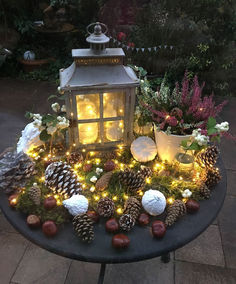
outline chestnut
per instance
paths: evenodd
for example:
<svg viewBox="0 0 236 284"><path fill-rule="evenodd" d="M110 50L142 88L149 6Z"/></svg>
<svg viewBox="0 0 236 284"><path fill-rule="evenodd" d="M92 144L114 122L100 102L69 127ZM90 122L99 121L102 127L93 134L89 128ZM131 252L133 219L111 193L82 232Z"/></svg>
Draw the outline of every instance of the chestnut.
<svg viewBox="0 0 236 284"><path fill-rule="evenodd" d="M116 219L114 218L112 218L108 220L105 225L106 229L107 232L114 233L118 231L119 229L119 225Z"/></svg>
<svg viewBox="0 0 236 284"><path fill-rule="evenodd" d="M145 213L141 213L138 219L138 221L139 225L144 226L148 224L150 220L149 217L149 215Z"/></svg>
<svg viewBox="0 0 236 284"><path fill-rule="evenodd" d="M199 210L200 206L200 204L196 201L192 199L191 199L187 201L186 204L187 212L191 214L195 213Z"/></svg>
<svg viewBox="0 0 236 284"><path fill-rule="evenodd" d="M113 236L112 241L112 246L115 248L121 249L126 248L129 246L130 242L129 238L126 235L122 234L117 234Z"/></svg>
<svg viewBox="0 0 236 284"><path fill-rule="evenodd" d="M42 226L43 233L48 237L52 237L56 235L58 230L56 225L54 221L48 220L49 221L45 221Z"/></svg>
<svg viewBox="0 0 236 284"><path fill-rule="evenodd" d="M165 235L166 231L166 227L164 223L161 221L157 220L153 222L152 225L152 232L153 236L157 238L161 238Z"/></svg>

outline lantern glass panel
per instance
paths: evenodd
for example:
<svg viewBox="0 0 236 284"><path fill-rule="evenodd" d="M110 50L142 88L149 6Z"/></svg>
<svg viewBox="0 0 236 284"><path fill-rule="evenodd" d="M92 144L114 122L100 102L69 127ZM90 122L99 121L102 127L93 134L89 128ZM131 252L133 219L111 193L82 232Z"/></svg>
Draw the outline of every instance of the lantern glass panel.
<svg viewBox="0 0 236 284"><path fill-rule="evenodd" d="M103 96L103 108L104 110L103 115L105 117L103 118L124 116L125 97L124 92L111 92L107 93L104 93Z"/></svg>
<svg viewBox="0 0 236 284"><path fill-rule="evenodd" d="M100 117L100 103L99 94L82 94L76 96L77 112L77 118L78 120L91 119L96 119Z"/></svg>
<svg viewBox="0 0 236 284"><path fill-rule="evenodd" d="M78 125L79 135L79 143L84 144L90 144L95 143L100 141L97 140L100 140L99 133L99 124L98 122L95 122L91 123L81 123Z"/></svg>
<svg viewBox="0 0 236 284"><path fill-rule="evenodd" d="M124 128L124 121L122 120L117 120L115 121L108 121L104 123L104 131L105 137L104 141L107 142L112 142L119 141L123 140Z"/></svg>

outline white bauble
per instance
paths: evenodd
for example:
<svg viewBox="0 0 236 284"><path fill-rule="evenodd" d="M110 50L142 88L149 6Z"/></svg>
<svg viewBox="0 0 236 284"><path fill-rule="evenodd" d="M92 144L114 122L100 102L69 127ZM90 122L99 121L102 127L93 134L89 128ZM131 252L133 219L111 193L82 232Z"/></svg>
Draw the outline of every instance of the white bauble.
<svg viewBox="0 0 236 284"><path fill-rule="evenodd" d="M156 216L161 214L164 212L166 205L166 199L164 195L159 191L150 189L151 190L146 191L143 196L142 199L142 205L146 212L153 216Z"/></svg>
<svg viewBox="0 0 236 284"><path fill-rule="evenodd" d="M24 60L35 60L35 53L32 51L26 51L24 54Z"/></svg>
<svg viewBox="0 0 236 284"><path fill-rule="evenodd" d="M139 161L140 162L147 162L153 160L157 154L157 151L155 142L149 137L145 136L141 136L132 142L131 147L131 152L135 160Z"/></svg>
<svg viewBox="0 0 236 284"><path fill-rule="evenodd" d="M22 135L19 140L17 144L17 153L21 152L22 151L25 153L27 153L27 151L31 150L34 148L44 144L39 138L40 132L37 127L34 126L33 122L28 124L27 124L23 131L22 130Z"/></svg>
<svg viewBox="0 0 236 284"><path fill-rule="evenodd" d="M68 199L63 201L63 206L68 210L71 215L76 216L76 215L86 213L88 209L88 200L85 196L81 195L73 195L72 197Z"/></svg>

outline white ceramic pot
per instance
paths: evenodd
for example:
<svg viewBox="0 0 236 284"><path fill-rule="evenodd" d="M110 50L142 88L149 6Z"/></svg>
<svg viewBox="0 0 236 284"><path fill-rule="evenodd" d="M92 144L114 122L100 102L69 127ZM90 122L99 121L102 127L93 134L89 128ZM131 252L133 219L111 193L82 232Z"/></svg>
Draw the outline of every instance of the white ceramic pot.
<svg viewBox="0 0 236 284"><path fill-rule="evenodd" d="M184 151L181 148L181 144L182 140L187 140L192 136L190 135L167 135L165 132L161 131L157 131L156 126L154 126L155 139L157 148L158 155L162 161L166 160L170 163L173 162L177 154Z"/></svg>

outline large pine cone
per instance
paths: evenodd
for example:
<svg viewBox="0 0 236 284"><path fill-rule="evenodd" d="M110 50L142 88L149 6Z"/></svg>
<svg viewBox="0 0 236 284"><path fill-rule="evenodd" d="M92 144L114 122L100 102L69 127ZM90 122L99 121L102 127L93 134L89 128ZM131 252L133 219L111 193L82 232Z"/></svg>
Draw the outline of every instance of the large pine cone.
<svg viewBox="0 0 236 284"><path fill-rule="evenodd" d="M139 173L137 171L137 173L131 170L127 169L123 170L125 171L120 171L118 175L119 178L121 182L128 186L128 188L132 191L137 191L143 188L145 184L145 180L143 176Z"/></svg>
<svg viewBox="0 0 236 284"><path fill-rule="evenodd" d="M150 167L142 166L141 165L141 170L138 172L145 178L151 177L153 173L151 168Z"/></svg>
<svg viewBox="0 0 236 284"><path fill-rule="evenodd" d="M39 186L38 185L34 185L29 189L28 193L30 198L34 203L36 205L40 205L41 195L41 190Z"/></svg>
<svg viewBox="0 0 236 284"><path fill-rule="evenodd" d="M102 191L108 187L110 179L111 179L113 173L111 172L107 172L109 173L106 173L100 177L96 183L95 187L97 188L95 189Z"/></svg>
<svg viewBox="0 0 236 284"><path fill-rule="evenodd" d="M97 206L97 211L100 216L106 217L110 217L114 214L115 206L114 202L111 199L107 197L103 198L101 198L98 203Z"/></svg>
<svg viewBox="0 0 236 284"><path fill-rule="evenodd" d="M90 243L94 238L93 223L92 219L85 213L84 214L80 214L74 217L72 222L73 224L74 229L77 234L82 240L82 241Z"/></svg>
<svg viewBox="0 0 236 284"><path fill-rule="evenodd" d="M200 185L199 191L201 196L206 199L209 199L211 195L211 191L210 190L206 185L207 184L203 183Z"/></svg>
<svg viewBox="0 0 236 284"><path fill-rule="evenodd" d="M129 214L136 220L137 220L140 214L141 204L139 200L134 197L130 197L130 199L129 197L125 204L124 210L124 214Z"/></svg>
<svg viewBox="0 0 236 284"><path fill-rule="evenodd" d="M75 194L79 194L82 190L81 185L78 180L76 174L72 171L70 166L66 163L62 162L54 162L49 165L46 169L45 174L45 184L52 189L54 193L60 194L64 196L64 198L68 198Z"/></svg>
<svg viewBox="0 0 236 284"><path fill-rule="evenodd" d="M119 222L120 228L125 231L130 231L133 227L135 225L135 221L134 217L129 214L124 214L120 217Z"/></svg>
<svg viewBox="0 0 236 284"><path fill-rule="evenodd" d="M31 176L35 174L35 164L31 158L29 156L22 152L18 153L9 151L2 155L1 154L0 167L0 189L6 190L4 191L8 194L9 194L13 192L17 189L21 187L24 187L27 181Z"/></svg>
<svg viewBox="0 0 236 284"><path fill-rule="evenodd" d="M221 178L221 176L218 168L212 168L214 169L210 169L207 171L205 183L208 188L215 186L220 180Z"/></svg>
<svg viewBox="0 0 236 284"><path fill-rule="evenodd" d="M196 156L196 160L198 164L202 167L211 168L216 164L217 159L219 155L219 149L215 146L209 146L205 151L201 152Z"/></svg>
<svg viewBox="0 0 236 284"><path fill-rule="evenodd" d="M184 202L180 200L175 200L173 204L169 205L167 208L167 215L165 220L165 224L166 226L170 226L174 224L177 220L179 218L185 214L186 214L186 206Z"/></svg>

